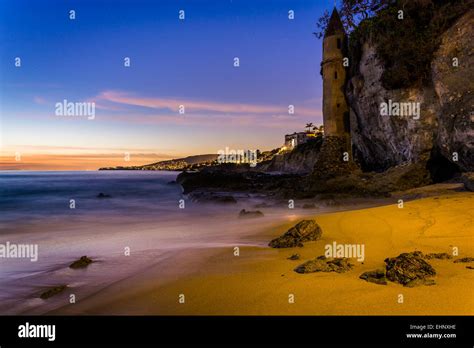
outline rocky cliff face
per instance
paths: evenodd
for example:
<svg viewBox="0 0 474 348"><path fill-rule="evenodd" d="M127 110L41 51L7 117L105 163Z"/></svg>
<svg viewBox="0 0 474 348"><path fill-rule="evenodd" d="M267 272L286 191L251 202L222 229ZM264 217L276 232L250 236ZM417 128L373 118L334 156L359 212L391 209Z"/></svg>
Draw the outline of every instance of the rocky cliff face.
<svg viewBox="0 0 474 348"><path fill-rule="evenodd" d="M369 41L363 44L358 74L350 78L347 85L346 94L351 110L351 133L354 155L364 169L381 171L403 163L426 162L433 175L439 175L443 179L454 171L474 171L474 165L474 97L473 93L474 87L474 26L474 10L470 10L455 22L453 26L443 34L441 44L432 61L432 83L412 88L392 90L385 89L380 81L384 67L377 55L376 45ZM379 104L390 101L397 102L420 102L420 117L412 116L381 116ZM453 58L458 58L459 67L453 66Z"/></svg>
<svg viewBox="0 0 474 348"><path fill-rule="evenodd" d="M263 172L276 172L290 174L307 174L311 172L318 157L322 142L322 138L317 138L304 144L297 146L293 151L282 154L276 155L269 161L263 162L257 166L256 170Z"/></svg>

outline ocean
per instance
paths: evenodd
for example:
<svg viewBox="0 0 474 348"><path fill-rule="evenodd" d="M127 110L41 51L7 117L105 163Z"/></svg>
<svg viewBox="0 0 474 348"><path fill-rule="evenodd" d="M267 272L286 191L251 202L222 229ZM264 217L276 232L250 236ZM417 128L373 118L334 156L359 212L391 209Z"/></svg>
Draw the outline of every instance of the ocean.
<svg viewBox="0 0 474 348"><path fill-rule="evenodd" d="M64 295L45 300L40 299L38 294L52 286L65 285L78 297L87 296L116 282L138 273L142 269L173 257L176 252L196 248L228 247L230 252L237 245L265 246L269 241L256 236L256 232L269 229L279 223L296 219L296 213L284 207L263 210L266 217L255 219L238 219L240 209L254 210L255 204L265 202L265 199L246 195L240 196L237 204L227 205L195 202L184 196L180 185L169 183L176 179L178 172L130 171L36 172L22 171L0 172L0 245L23 245L36 246L38 251L37 261L32 262L30 258L0 257L0 314L43 314L65 304ZM73 270L67 266L84 254L96 261L85 269ZM185 203L184 210L178 206L181 198ZM98 198L100 192L107 197Z"/></svg>

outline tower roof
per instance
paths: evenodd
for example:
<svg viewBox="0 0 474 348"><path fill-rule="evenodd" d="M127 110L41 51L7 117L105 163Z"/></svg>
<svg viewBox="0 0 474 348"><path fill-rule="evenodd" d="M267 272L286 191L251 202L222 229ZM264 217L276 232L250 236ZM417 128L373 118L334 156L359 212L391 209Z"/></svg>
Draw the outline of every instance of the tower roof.
<svg viewBox="0 0 474 348"><path fill-rule="evenodd" d="M338 12L336 8L333 9L333 10L326 29L324 37L330 36L333 35L337 33L345 33L345 31L341 20Z"/></svg>

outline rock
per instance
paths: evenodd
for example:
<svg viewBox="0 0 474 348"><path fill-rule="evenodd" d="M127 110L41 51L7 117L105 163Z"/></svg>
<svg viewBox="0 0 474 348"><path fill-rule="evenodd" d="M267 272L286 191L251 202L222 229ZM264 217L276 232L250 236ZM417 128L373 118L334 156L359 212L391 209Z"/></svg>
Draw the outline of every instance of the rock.
<svg viewBox="0 0 474 348"><path fill-rule="evenodd" d="M302 208L305 209L315 209L319 208L314 204L316 203L307 203L303 204Z"/></svg>
<svg viewBox="0 0 474 348"><path fill-rule="evenodd" d="M458 259L457 259L452 262L456 263L463 263L472 262L474 261L474 257L466 257Z"/></svg>
<svg viewBox="0 0 474 348"><path fill-rule="evenodd" d="M286 259L290 260L298 260L300 259L300 255L298 254L294 254L292 255Z"/></svg>
<svg viewBox="0 0 474 348"><path fill-rule="evenodd" d="M244 209L242 209L239 213L239 218L254 218L263 217L264 215L261 211L257 210L258 211L247 211Z"/></svg>
<svg viewBox="0 0 474 348"><path fill-rule="evenodd" d="M275 248L289 248L299 246L303 246L303 242L314 241L320 239L322 234L322 230L316 222L315 220L302 220L297 224L293 227L289 229L286 233L270 242L268 246Z"/></svg>
<svg viewBox="0 0 474 348"><path fill-rule="evenodd" d="M463 183L465 188L469 191L473 192L474 190L474 172L470 172L468 173L464 173L461 177L461 182Z"/></svg>
<svg viewBox="0 0 474 348"><path fill-rule="evenodd" d="M359 278L368 281L366 282L370 282L381 285L387 285L387 279L385 275L385 270L381 269L377 269L379 270L364 272L366 273L361 274Z"/></svg>
<svg viewBox="0 0 474 348"><path fill-rule="evenodd" d="M90 264L94 261L86 256L82 256L81 258L77 260L70 264L69 268L76 269L80 268L84 268L88 266Z"/></svg>
<svg viewBox="0 0 474 348"><path fill-rule="evenodd" d="M320 150L322 143L322 137L318 137L308 140L307 142L299 145L291 151L280 154L276 154L272 159L258 164L256 169L260 171L297 174L308 174L312 171Z"/></svg>
<svg viewBox="0 0 474 348"><path fill-rule="evenodd" d="M429 260L430 259L452 259L452 256L446 253L429 253L424 255L424 258Z"/></svg>
<svg viewBox="0 0 474 348"><path fill-rule="evenodd" d="M111 198L111 196L107 194L105 194L101 192L97 195L97 198Z"/></svg>
<svg viewBox="0 0 474 348"><path fill-rule="evenodd" d="M466 266L467 269L474 269L474 267L472 266Z"/></svg>
<svg viewBox="0 0 474 348"><path fill-rule="evenodd" d="M318 257L318 258L306 262L300 265L293 270L297 273L303 273L326 272L332 272L343 273L352 269L353 265L349 263L348 258L339 258L329 259Z"/></svg>
<svg viewBox="0 0 474 348"><path fill-rule="evenodd" d="M423 254L418 251L410 253L403 253L394 258L389 258L385 259L386 267L386 276L390 281L399 283L405 285L416 279L424 280L428 277L436 275L435 269L423 259Z"/></svg>
<svg viewBox="0 0 474 348"><path fill-rule="evenodd" d="M67 285L59 285L61 286L56 286L49 289L40 294L40 298L43 299L47 299L64 291L67 287Z"/></svg>

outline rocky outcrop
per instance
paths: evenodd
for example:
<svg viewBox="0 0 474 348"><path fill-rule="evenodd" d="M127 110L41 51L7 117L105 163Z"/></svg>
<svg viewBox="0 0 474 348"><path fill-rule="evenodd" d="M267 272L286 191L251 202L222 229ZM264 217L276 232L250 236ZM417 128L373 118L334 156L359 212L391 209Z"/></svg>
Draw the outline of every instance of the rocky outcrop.
<svg viewBox="0 0 474 348"><path fill-rule="evenodd" d="M228 166L228 168L215 168L209 167L196 172L183 172L178 175L176 180L183 188L183 193L187 194L194 191L204 190L207 193L214 191L242 191L263 192L268 193L274 191L281 191L287 189L294 189L298 184L299 175L288 174L274 175L252 171L244 170L240 171L233 166Z"/></svg>
<svg viewBox="0 0 474 348"><path fill-rule="evenodd" d="M294 150L275 155L272 159L258 164L256 170L264 172L273 172L297 174L307 174L311 172L318 157L322 142L322 138L310 139L307 143L298 145Z"/></svg>
<svg viewBox="0 0 474 348"><path fill-rule="evenodd" d="M427 163L434 180L444 180L457 171L474 171L474 134L473 125L474 117L472 113L474 102L473 86L474 44L474 28L471 24L474 20L474 10L471 10L455 22L453 26L443 34L440 47L435 54L432 63L431 83L410 88L388 90L383 87L381 77L384 70L383 62L378 58L376 45L369 40L363 43L361 59L358 63L358 73L349 80L346 92L351 111L351 133L354 155L364 169L381 171L403 163ZM398 102L412 102L420 103L420 116L381 116L380 104L389 101ZM453 67L453 58L458 58L459 66Z"/></svg>
<svg viewBox="0 0 474 348"><path fill-rule="evenodd" d="M297 224L281 236L277 238L272 240L269 244L270 247L275 248L281 248L302 247L304 242L313 241L320 239L322 234L322 230L315 220L302 220Z"/></svg>
<svg viewBox="0 0 474 348"><path fill-rule="evenodd" d="M435 269L423 259L423 254L418 251L408 253L403 253L396 257L385 259L386 267L386 275L387 279L393 282L397 282L405 286L410 287L421 285L431 285L435 283L429 278L437 274Z"/></svg>

